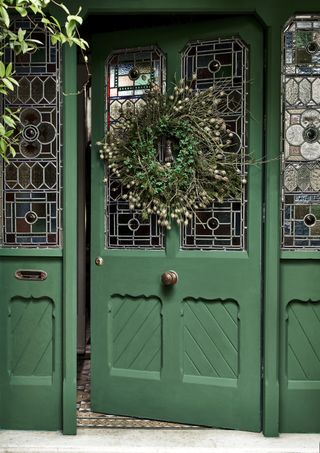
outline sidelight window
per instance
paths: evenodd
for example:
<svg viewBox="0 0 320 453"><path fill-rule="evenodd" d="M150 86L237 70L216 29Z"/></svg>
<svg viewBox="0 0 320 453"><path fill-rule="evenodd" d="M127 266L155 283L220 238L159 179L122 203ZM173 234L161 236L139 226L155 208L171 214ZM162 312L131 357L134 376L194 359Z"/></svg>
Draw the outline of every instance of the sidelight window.
<svg viewBox="0 0 320 453"><path fill-rule="evenodd" d="M282 249L305 249L320 250L320 113L320 16L298 16L288 22L283 33L282 86L282 113L283 135L282 170Z"/></svg>
<svg viewBox="0 0 320 453"><path fill-rule="evenodd" d="M60 49L51 43L49 34L42 27L40 23L31 23L24 21L16 20L14 25L16 29L21 28L29 30L30 35L42 43L34 53L16 55L9 49L5 49L5 60L13 62L15 77L19 84L14 91L5 96L2 101L1 109L8 108L16 112L20 116L19 137L19 144L15 146L16 154L15 158L10 158L8 163L2 163L3 167L0 171L0 199L1 203L0 216L0 242L3 247L56 247L61 245L61 110L60 83Z"/></svg>

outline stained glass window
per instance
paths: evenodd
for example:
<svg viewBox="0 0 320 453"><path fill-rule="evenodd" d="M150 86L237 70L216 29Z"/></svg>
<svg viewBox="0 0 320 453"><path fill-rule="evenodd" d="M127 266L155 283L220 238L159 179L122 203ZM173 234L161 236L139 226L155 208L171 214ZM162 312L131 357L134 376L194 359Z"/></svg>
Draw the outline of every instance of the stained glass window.
<svg viewBox="0 0 320 453"><path fill-rule="evenodd" d="M61 245L61 131L60 108L60 73L59 48L51 44L49 34L43 30L40 23L32 23L22 20L16 20L14 25L16 29L21 28L32 31L32 38L38 40L42 43L37 51L31 54L23 54L16 56L11 50L6 49L5 58L7 62L12 61L14 65L15 77L20 85L3 99L1 108L10 107L14 112L19 110L20 122L20 141L16 149L16 156L9 159L9 163L3 163L3 169L0 169L1 177L1 191L2 195L0 223L1 229L1 245L15 247L55 247Z"/></svg>
<svg viewBox="0 0 320 453"><path fill-rule="evenodd" d="M283 39L282 77L283 91L283 148L282 171L282 249L320 249L320 113L320 16L298 16L288 22L284 30Z"/></svg>
<svg viewBox="0 0 320 453"><path fill-rule="evenodd" d="M111 54L106 63L106 85L105 89L106 99L106 128L112 127L118 121L123 106L130 104L132 108L137 108L143 101L142 96L150 87L151 82L156 83L164 92L165 88L165 59L160 50L154 47L120 50ZM106 248L130 248L159 249L163 248L163 232L158 224L156 215L152 215L146 220L142 219L139 210L131 211L127 202L123 201L122 196L126 188L120 185L115 177L107 175L106 196Z"/></svg>
<svg viewBox="0 0 320 453"><path fill-rule="evenodd" d="M211 41L199 41L189 43L183 53L182 60L182 76L190 81L195 73L196 76L195 89L200 90L206 89L213 85L220 87L226 94L226 101L219 113L226 122L228 127L233 133L233 142L228 150L239 153L239 168L244 179L247 173L245 158L247 147L246 118L247 88L248 51L244 43L237 38L230 38ZM246 243L246 191L244 186L242 198L227 200L223 203L215 203L209 208L197 210L188 225L182 228L181 237L181 248L186 249L235 250L244 250Z"/></svg>

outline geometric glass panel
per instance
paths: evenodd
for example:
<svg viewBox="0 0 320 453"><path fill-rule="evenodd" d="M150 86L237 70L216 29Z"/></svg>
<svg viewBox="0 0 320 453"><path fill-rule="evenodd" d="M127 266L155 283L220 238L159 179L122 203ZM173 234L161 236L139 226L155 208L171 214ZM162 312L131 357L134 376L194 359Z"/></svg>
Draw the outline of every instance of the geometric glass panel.
<svg viewBox="0 0 320 453"><path fill-rule="evenodd" d="M165 58L159 49L153 46L145 48L117 50L108 57L105 68L105 130L111 129L117 122L124 107L129 105L133 109L144 103L142 96L150 89L151 83L157 84L164 93L166 77L165 68ZM122 197L126 192L126 188L120 185L119 181L106 170L105 216L105 246L109 249L125 248L140 249L163 249L163 232L156 215L152 213L147 220L143 219L139 210L131 211L129 205Z"/></svg>
<svg viewBox="0 0 320 453"><path fill-rule="evenodd" d="M62 236L61 231L61 140L60 83L60 46L52 45L49 34L38 21L32 23L24 20L18 19L14 21L14 29L24 28L33 39L41 41L36 52L29 54L17 55L8 49L5 54L6 63L12 60L15 72L14 76L19 83L15 90L4 97L1 107L2 111L6 107L18 112L20 123L19 130L20 134L19 143L15 146L16 156L2 165L0 180L1 188L0 241L1 247L56 247L61 245Z"/></svg>
<svg viewBox="0 0 320 453"><path fill-rule="evenodd" d="M190 81L195 75L194 89L201 91L213 86L220 87L225 92L224 101L219 108L219 114L225 121L233 136L229 150L238 154L238 167L241 172L242 179L247 178L246 158L247 148L247 132L246 128L247 112L247 94L248 50L245 44L238 38L229 38L209 41L199 41L188 43L182 54L182 77ZM246 246L246 234L247 230L246 221L247 193L243 184L241 196L237 199L227 199L222 203L214 202L211 207L195 210L188 224L181 229L181 249L210 250L244 250Z"/></svg>
<svg viewBox="0 0 320 453"><path fill-rule="evenodd" d="M320 250L320 100L320 16L303 15L294 17L286 25L283 32L282 55L282 93L283 153L281 173L282 177L282 238L281 245L283 249L299 250L303 249Z"/></svg>

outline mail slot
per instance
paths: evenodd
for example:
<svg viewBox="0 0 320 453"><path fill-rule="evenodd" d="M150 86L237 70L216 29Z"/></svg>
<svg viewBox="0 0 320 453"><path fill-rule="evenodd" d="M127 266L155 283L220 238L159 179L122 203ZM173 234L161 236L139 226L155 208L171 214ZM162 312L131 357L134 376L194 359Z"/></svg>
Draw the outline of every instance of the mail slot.
<svg viewBox="0 0 320 453"><path fill-rule="evenodd" d="M15 272L15 277L20 280L43 281L47 279L47 273L42 270L20 269Z"/></svg>

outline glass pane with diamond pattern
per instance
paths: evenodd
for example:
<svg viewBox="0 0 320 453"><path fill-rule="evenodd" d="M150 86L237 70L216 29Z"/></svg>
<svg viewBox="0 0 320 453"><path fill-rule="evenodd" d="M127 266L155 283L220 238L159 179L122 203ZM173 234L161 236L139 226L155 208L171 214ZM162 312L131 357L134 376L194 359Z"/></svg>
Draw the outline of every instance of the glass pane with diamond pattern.
<svg viewBox="0 0 320 453"><path fill-rule="evenodd" d="M246 178L247 169L245 159L247 148L246 118L247 88L248 51L244 43L236 38L230 38L211 41L199 41L189 43L182 54L182 77L191 80L194 75L196 76L195 89L200 90L206 89L213 85L218 86L226 93L226 102L220 110L220 115L226 122L228 127L233 133L233 141L229 149L239 154L239 166L243 179ZM183 227L181 233L181 245L182 249L235 250L244 250L246 246L246 208L247 200L245 185L241 199L237 200L231 199L221 203L215 203L209 208L196 210L188 225Z"/></svg>
<svg viewBox="0 0 320 453"><path fill-rule="evenodd" d="M133 109L143 102L142 96L150 87L151 82L157 84L164 92L166 79L165 72L165 59L161 51L155 47L120 50L111 54L106 62L105 83L105 100L106 110L105 123L107 129L113 126L118 120L124 105L130 105ZM123 200L122 195L126 192L126 188L121 186L115 177L111 176L106 172L106 204L105 208L106 214L106 233L105 238L106 248L123 248L162 249L164 245L163 240L163 232L154 213L147 220L143 220L139 211L130 211L128 203Z"/></svg>
<svg viewBox="0 0 320 453"><path fill-rule="evenodd" d="M51 43L49 34L44 29L40 22L30 23L24 20L17 19L14 24L15 29L24 28L34 38L41 42L37 51L30 54L22 54L17 56L7 48L5 52L5 61L14 63L15 77L20 84L3 99L1 108L9 107L14 111L19 111L20 123L20 141L16 149L16 156L3 165L0 176L2 199L0 222L1 226L1 246L6 247L55 247L61 245L61 131L60 104L60 75L59 48Z"/></svg>
<svg viewBox="0 0 320 453"><path fill-rule="evenodd" d="M282 82L283 90L283 148L282 171L282 249L320 249L320 128L320 16L299 16L289 21L284 30L283 39Z"/></svg>

